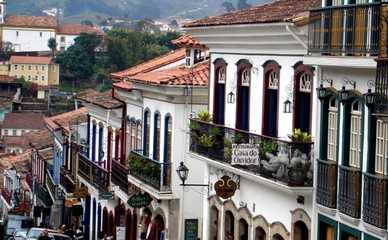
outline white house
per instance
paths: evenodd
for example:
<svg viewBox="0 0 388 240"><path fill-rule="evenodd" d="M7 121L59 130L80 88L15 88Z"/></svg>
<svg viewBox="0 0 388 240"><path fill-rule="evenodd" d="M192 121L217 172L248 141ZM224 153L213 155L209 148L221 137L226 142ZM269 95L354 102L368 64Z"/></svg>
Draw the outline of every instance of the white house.
<svg viewBox="0 0 388 240"><path fill-rule="evenodd" d="M388 154L387 143L388 136L386 116L387 67L386 56L386 29L384 28L387 4L375 1L328 1L322 0L322 7L310 11L309 54L303 59L304 63L314 67L320 83L318 94L320 101L319 108L317 112L317 134L316 143L317 149L315 175L315 213L313 217L314 224L317 228L315 239L321 240L328 239L349 239L366 240L387 239L387 158ZM333 13L329 17L328 12Z"/></svg>
<svg viewBox="0 0 388 240"><path fill-rule="evenodd" d="M104 34L99 28L87 25L79 24L63 24L59 26L56 32L57 50L60 51L67 50L67 48L74 44L75 39L82 33L95 34L99 36L101 36Z"/></svg>
<svg viewBox="0 0 388 240"><path fill-rule="evenodd" d="M213 116L212 122L198 117L191 120L191 140L189 156L191 160L200 160L206 164L204 183L210 183L209 196L204 196L204 206L203 239L230 239L303 240L314 239L314 226L311 220L313 216L313 142L316 130L315 117L317 109L315 88L317 84L315 70L303 62L303 56L307 54L308 18L308 9L321 6L319 1L306 0L300 1L281 0L244 10L207 18L188 23L184 27L187 32L209 48L210 56L209 111Z"/></svg>

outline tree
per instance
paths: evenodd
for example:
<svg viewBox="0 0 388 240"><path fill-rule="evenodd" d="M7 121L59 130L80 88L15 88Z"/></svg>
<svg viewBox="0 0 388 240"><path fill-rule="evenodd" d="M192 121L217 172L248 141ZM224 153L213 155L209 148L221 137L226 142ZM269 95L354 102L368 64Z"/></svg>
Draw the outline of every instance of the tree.
<svg viewBox="0 0 388 240"><path fill-rule="evenodd" d="M0 60L5 61L9 60L9 59L13 52L14 52L12 43L8 42L3 42L1 43L0 54Z"/></svg>
<svg viewBox="0 0 388 240"><path fill-rule="evenodd" d="M222 5L222 7L224 7L226 12L236 11L234 10L236 10L234 6L232 5L234 4L228 1L225 1Z"/></svg>
<svg viewBox="0 0 388 240"><path fill-rule="evenodd" d="M61 66L77 80L90 80L93 73L94 66L96 62L95 49L100 45L101 41L100 37L94 34L89 34L83 33L75 39L75 43L71 46L64 52L60 53L57 57L57 63L61 64Z"/></svg>
<svg viewBox="0 0 388 240"><path fill-rule="evenodd" d="M48 41L48 46L51 50L52 54L52 58L53 57L55 56L55 52L57 48L57 43L55 38L50 38Z"/></svg>
<svg viewBox="0 0 388 240"><path fill-rule="evenodd" d="M94 25L92 21L88 20L84 20L80 22L82 23L80 24L93 27Z"/></svg>
<svg viewBox="0 0 388 240"><path fill-rule="evenodd" d="M241 10L246 9L251 7L251 5L247 3L247 0L238 0L237 7L237 9Z"/></svg>

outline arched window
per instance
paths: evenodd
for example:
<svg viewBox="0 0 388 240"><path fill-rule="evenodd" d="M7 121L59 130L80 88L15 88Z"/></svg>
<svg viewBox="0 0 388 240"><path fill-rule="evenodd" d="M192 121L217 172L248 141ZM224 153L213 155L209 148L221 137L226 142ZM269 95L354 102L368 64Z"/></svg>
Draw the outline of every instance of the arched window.
<svg viewBox="0 0 388 240"><path fill-rule="evenodd" d="M226 76L226 72L227 66L226 62L222 59L217 59L214 63L215 75L214 80L215 78L214 87L213 112L213 119L214 123L223 125L225 121L225 94Z"/></svg>
<svg viewBox="0 0 388 240"><path fill-rule="evenodd" d="M313 72L312 68L308 66L301 63L297 63L294 67L295 68L294 73L294 100L293 123L293 129L299 129L303 132L311 133L312 111L312 100L313 78Z"/></svg>
<svg viewBox="0 0 388 240"><path fill-rule="evenodd" d="M233 237L230 239L234 239L235 225L234 226L235 219L233 213L230 211L226 211L225 214L224 224L225 228L224 227L225 234L224 234L227 240L228 239L231 237Z"/></svg>
<svg viewBox="0 0 388 240"><path fill-rule="evenodd" d="M150 131L151 115L149 110L146 110L144 113L144 124L143 149L143 154L148 157L150 152Z"/></svg>
<svg viewBox="0 0 388 240"><path fill-rule="evenodd" d="M154 129L153 152L153 159L156 160L160 160L160 137L161 119L159 111L154 114Z"/></svg>
<svg viewBox="0 0 388 240"><path fill-rule="evenodd" d="M263 65L264 71L264 88L263 101L264 105L263 110L264 110L262 115L263 119L262 134L268 136L277 137L278 127L278 108L279 96L280 74L280 67L277 62L273 61L268 61Z"/></svg>
<svg viewBox="0 0 388 240"><path fill-rule="evenodd" d="M121 158L121 146L120 148L121 140L121 131L120 129L116 129L115 134L115 158L116 160L120 160L122 162L123 160Z"/></svg>
<svg viewBox="0 0 388 240"><path fill-rule="evenodd" d="M337 160L337 148L338 128L338 101L335 97L331 97L329 101L328 113L327 142L327 160L330 160L336 162Z"/></svg>
<svg viewBox="0 0 388 240"><path fill-rule="evenodd" d="M136 121L137 133L136 151L139 151L141 149L142 145L142 128L141 121L137 120L139 121Z"/></svg>
<svg viewBox="0 0 388 240"><path fill-rule="evenodd" d="M111 131L113 131L111 127L108 127L108 131L107 148L107 160L108 164L107 169L110 170L111 170L112 154L112 146L113 140L112 135L113 137L113 132Z"/></svg>
<svg viewBox="0 0 388 240"><path fill-rule="evenodd" d="M131 150L136 151L137 149L136 142L137 144L137 124L135 119L131 119L130 126L130 146Z"/></svg>
<svg viewBox="0 0 388 240"><path fill-rule="evenodd" d="M249 131L249 127L250 105L250 92L251 74L251 70L252 66L248 60L241 60L237 62L237 90L236 118L236 128L242 130Z"/></svg>
<svg viewBox="0 0 388 240"><path fill-rule="evenodd" d="M98 160L100 163L103 159L104 153L105 155L103 147L104 133L103 134L104 130L104 127L102 123L100 123L99 126L99 135L98 139L99 137L98 144Z"/></svg>
<svg viewBox="0 0 388 240"><path fill-rule="evenodd" d="M164 131L165 131L164 136L164 155L163 176L163 185L165 186L169 186L171 178L171 174L169 170L172 158L172 118L170 114L167 114L165 118L165 122Z"/></svg>
<svg viewBox="0 0 388 240"><path fill-rule="evenodd" d="M208 239L214 240L218 240L218 235L219 217L219 213L218 209L214 206L212 206L210 210L210 229L209 235L210 233L210 238Z"/></svg>

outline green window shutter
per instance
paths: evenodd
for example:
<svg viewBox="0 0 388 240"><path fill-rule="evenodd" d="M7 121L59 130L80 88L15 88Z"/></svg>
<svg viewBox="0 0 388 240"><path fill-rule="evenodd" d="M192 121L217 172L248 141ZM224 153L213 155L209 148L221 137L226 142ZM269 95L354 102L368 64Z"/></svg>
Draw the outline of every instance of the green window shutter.
<svg viewBox="0 0 388 240"><path fill-rule="evenodd" d="M328 116L329 102L329 98L326 98L321 101L321 105L320 124L320 130L321 128L320 137L320 143L319 154L319 158L323 160L327 160L327 150L328 134L327 136L328 128Z"/></svg>
<svg viewBox="0 0 388 240"><path fill-rule="evenodd" d="M344 232L351 235L355 237L359 240L361 240L361 232L344 224L339 224L339 228L340 236L342 232Z"/></svg>
<svg viewBox="0 0 388 240"><path fill-rule="evenodd" d="M364 240L379 240L379 239L370 235L364 233Z"/></svg>

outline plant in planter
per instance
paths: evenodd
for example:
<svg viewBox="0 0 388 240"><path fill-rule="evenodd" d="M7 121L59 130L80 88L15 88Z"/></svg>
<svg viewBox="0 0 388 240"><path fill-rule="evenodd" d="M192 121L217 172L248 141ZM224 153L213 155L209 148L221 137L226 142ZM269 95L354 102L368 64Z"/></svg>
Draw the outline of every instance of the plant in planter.
<svg viewBox="0 0 388 240"><path fill-rule="evenodd" d="M200 121L207 122L211 122L212 120L212 116L209 112L205 110L202 110L198 112L197 116Z"/></svg>
<svg viewBox="0 0 388 240"><path fill-rule="evenodd" d="M303 132L299 129L294 129L294 130L291 136L290 134L289 137L293 142L306 143L307 143L311 142L312 138L310 134L306 132Z"/></svg>
<svg viewBox="0 0 388 240"><path fill-rule="evenodd" d="M267 153L272 154L276 154L276 153L278 149L278 145L276 141L270 140L262 140L259 145L260 159L265 159Z"/></svg>
<svg viewBox="0 0 388 240"><path fill-rule="evenodd" d="M289 171L288 176L289 174L290 183L293 185L303 185L306 180L308 180L310 174L312 178L312 174L310 173L312 165L311 166L311 161L308 160L308 156L297 149L296 149L293 154L289 167Z"/></svg>
<svg viewBox="0 0 388 240"><path fill-rule="evenodd" d="M204 134L199 137L199 145L206 148L210 148L214 146L214 140L213 136L209 136Z"/></svg>

